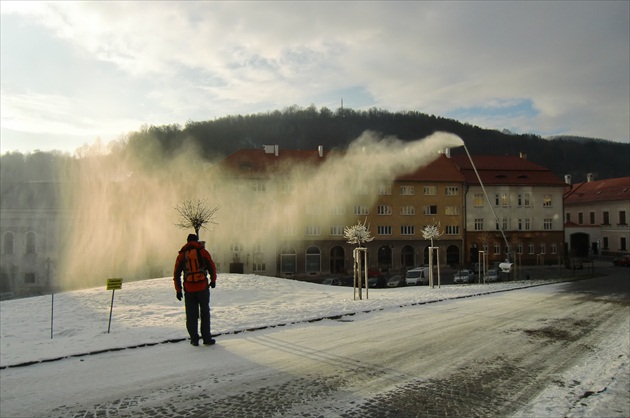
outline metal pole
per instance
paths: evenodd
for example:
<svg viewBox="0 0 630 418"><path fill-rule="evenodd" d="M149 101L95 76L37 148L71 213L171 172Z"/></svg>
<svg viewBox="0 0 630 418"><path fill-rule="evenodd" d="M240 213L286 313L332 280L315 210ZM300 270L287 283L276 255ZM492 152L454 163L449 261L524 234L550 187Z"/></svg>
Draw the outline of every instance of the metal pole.
<svg viewBox="0 0 630 418"><path fill-rule="evenodd" d="M465 144L463 146L468 156L471 163L473 169L479 181L480 185L488 203L493 214L494 215L496 224L499 225L499 229L502 235L508 250L508 260L511 252L511 249L509 245L505 234L503 230L503 225L500 223L497 215L487 193L472 159L472 158Z"/></svg>
<svg viewBox="0 0 630 418"><path fill-rule="evenodd" d="M111 323L113 307L114 300L114 296L115 290L112 290L112 297L111 301L110 312L108 328L108 333L110 333Z"/></svg>
<svg viewBox="0 0 630 418"><path fill-rule="evenodd" d="M53 327L54 309L54 289L52 290L51 299L51 331L50 336L52 340L53 338Z"/></svg>

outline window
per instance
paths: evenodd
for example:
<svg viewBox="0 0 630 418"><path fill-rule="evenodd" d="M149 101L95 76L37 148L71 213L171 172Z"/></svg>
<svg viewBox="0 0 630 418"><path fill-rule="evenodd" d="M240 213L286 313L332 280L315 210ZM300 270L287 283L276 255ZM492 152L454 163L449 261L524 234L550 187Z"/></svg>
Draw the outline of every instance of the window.
<svg viewBox="0 0 630 418"><path fill-rule="evenodd" d="M437 206L435 205L428 205L430 206L425 206L423 210L424 215L437 215Z"/></svg>
<svg viewBox="0 0 630 418"><path fill-rule="evenodd" d="M284 247L281 252L281 273L295 273L297 270L297 254L294 248L288 247Z"/></svg>
<svg viewBox="0 0 630 418"><path fill-rule="evenodd" d="M14 253L14 234L9 232L4 235L4 243L3 251L4 249L4 254L9 255L13 255Z"/></svg>
<svg viewBox="0 0 630 418"><path fill-rule="evenodd" d="M346 212L345 207L341 206L335 206L331 208L331 214L334 215L341 215L341 216L345 215Z"/></svg>
<svg viewBox="0 0 630 418"><path fill-rule="evenodd" d="M593 225L595 224L595 212L590 212L589 215L590 224Z"/></svg>
<svg viewBox="0 0 630 418"><path fill-rule="evenodd" d="M546 245L545 243L541 243L540 246L540 254L546 254Z"/></svg>
<svg viewBox="0 0 630 418"><path fill-rule="evenodd" d="M449 225L445 227L445 234L448 235L459 235L459 225Z"/></svg>
<svg viewBox="0 0 630 418"><path fill-rule="evenodd" d="M517 199L517 206L520 207L524 204L523 203L522 194L518 194Z"/></svg>
<svg viewBox="0 0 630 418"><path fill-rule="evenodd" d="M506 193L502 193L501 196L501 203L502 207L508 207L509 201L508 194Z"/></svg>
<svg viewBox="0 0 630 418"><path fill-rule="evenodd" d="M243 251L243 249L242 245L238 244L232 244L230 247L232 252L239 252Z"/></svg>
<svg viewBox="0 0 630 418"><path fill-rule="evenodd" d="M391 215L392 213L392 207L388 205L378 205L377 210L377 214L380 215Z"/></svg>
<svg viewBox="0 0 630 418"><path fill-rule="evenodd" d="M531 206L530 195L529 193L524 193L523 200L524 198L524 202L523 202L525 207L529 207Z"/></svg>
<svg viewBox="0 0 630 418"><path fill-rule="evenodd" d="M401 235L415 235L415 226L408 226L405 225L401 226Z"/></svg>
<svg viewBox="0 0 630 418"><path fill-rule="evenodd" d="M369 194L369 188L367 185L363 184L359 185L358 185L356 189L355 194L360 195L365 195Z"/></svg>
<svg viewBox="0 0 630 418"><path fill-rule="evenodd" d="M626 217L626 211L624 210L620 210L619 213L619 225L625 225L627 224Z"/></svg>
<svg viewBox="0 0 630 418"><path fill-rule="evenodd" d="M320 272L321 268L321 254L319 248L314 246L312 246L307 248L305 257L306 265L306 273L315 273Z"/></svg>
<svg viewBox="0 0 630 418"><path fill-rule="evenodd" d="M28 232L26 236L26 253L29 254L35 254L36 252L36 236L34 232Z"/></svg>
<svg viewBox="0 0 630 418"><path fill-rule="evenodd" d="M552 205L552 195L550 194L544 194L543 197L543 207L551 207Z"/></svg>
<svg viewBox="0 0 630 418"><path fill-rule="evenodd" d="M266 271L266 266L264 262L254 262L253 265L253 271L258 272L262 272Z"/></svg>
<svg viewBox="0 0 630 418"><path fill-rule="evenodd" d="M531 228L531 220L529 218L525 218L524 223L524 229L526 230L530 230Z"/></svg>
<svg viewBox="0 0 630 418"><path fill-rule="evenodd" d="M392 233L392 227L390 226L377 226L377 234L380 235L391 235Z"/></svg>
<svg viewBox="0 0 630 418"><path fill-rule="evenodd" d="M319 205L308 205L306 209L306 214L309 215L320 215L321 211L321 209Z"/></svg>
<svg viewBox="0 0 630 418"><path fill-rule="evenodd" d="M265 192L266 188L266 187L265 183L256 182L258 183L252 183L252 191L255 192Z"/></svg>
<svg viewBox="0 0 630 418"><path fill-rule="evenodd" d="M543 221L543 229L546 230L552 230L553 219L551 218L545 218Z"/></svg>
<svg viewBox="0 0 630 418"><path fill-rule="evenodd" d="M401 186L400 189L400 194L403 195L414 195L415 193L414 186Z"/></svg>
<svg viewBox="0 0 630 418"><path fill-rule="evenodd" d="M571 222L571 213L567 212L566 215L566 222Z"/></svg>
<svg viewBox="0 0 630 418"><path fill-rule="evenodd" d="M627 251L627 241L625 237L620 237L620 251Z"/></svg>
<svg viewBox="0 0 630 418"><path fill-rule="evenodd" d="M579 224L583 224L583 214L584 213L580 212L578 214L578 222Z"/></svg>
<svg viewBox="0 0 630 418"><path fill-rule="evenodd" d="M556 243L552 243L551 246L551 254L557 254L557 245Z"/></svg>
<svg viewBox="0 0 630 418"><path fill-rule="evenodd" d="M369 213L369 209L367 206L357 205L355 206L354 207L354 214L357 215L368 215Z"/></svg>
<svg viewBox="0 0 630 418"><path fill-rule="evenodd" d="M503 218L502 221L502 228L504 231L508 229L508 223L509 225L508 218Z"/></svg>
<svg viewBox="0 0 630 418"><path fill-rule="evenodd" d="M400 214L406 216L411 216L415 215L415 207L413 206L403 206L401 209L401 210Z"/></svg>
<svg viewBox="0 0 630 418"><path fill-rule="evenodd" d="M476 193L473 198L473 203L475 207L482 207L484 206L484 202L483 195L484 194Z"/></svg>
<svg viewBox="0 0 630 418"><path fill-rule="evenodd" d="M496 243L494 243L494 253L495 255L500 254L501 254L501 249L500 244Z"/></svg>
<svg viewBox="0 0 630 418"><path fill-rule="evenodd" d="M520 217L518 220L517 227L518 230L523 230L523 221Z"/></svg>
<svg viewBox="0 0 630 418"><path fill-rule="evenodd" d="M516 246L517 254L523 254L523 247L522 243L517 243L517 248Z"/></svg>
<svg viewBox="0 0 630 418"><path fill-rule="evenodd" d="M331 226L330 229L330 235L333 236L342 236L344 232L344 227L342 226Z"/></svg>
<svg viewBox="0 0 630 418"><path fill-rule="evenodd" d="M529 243L528 246L530 256L531 255L535 254L535 247L533 243Z"/></svg>
<svg viewBox="0 0 630 418"><path fill-rule="evenodd" d="M423 194L426 195L435 195L437 194L437 190L436 186L424 186L423 189Z"/></svg>
<svg viewBox="0 0 630 418"><path fill-rule="evenodd" d="M321 228L320 226L310 225L306 227L306 235L309 236L317 236L321 235Z"/></svg>
<svg viewBox="0 0 630 418"><path fill-rule="evenodd" d="M495 194L495 206L499 206L500 204L500 196L497 192L497 194Z"/></svg>
<svg viewBox="0 0 630 418"><path fill-rule="evenodd" d="M459 207L455 206L447 206L445 209L445 215L459 215Z"/></svg>
<svg viewBox="0 0 630 418"><path fill-rule="evenodd" d="M603 249L609 250L609 241L608 237L603 237L602 240Z"/></svg>
<svg viewBox="0 0 630 418"><path fill-rule="evenodd" d="M474 221L474 230L479 231L483 230L483 218L475 218Z"/></svg>
<svg viewBox="0 0 630 418"><path fill-rule="evenodd" d="M608 211L603 211L602 215L603 217L603 225L610 225L610 216Z"/></svg>
<svg viewBox="0 0 630 418"><path fill-rule="evenodd" d="M455 196L459 195L459 187L455 186L447 186L445 189L445 194L448 196Z"/></svg>
<svg viewBox="0 0 630 418"><path fill-rule="evenodd" d="M286 223L284 223L282 227L282 231L283 235L288 236L292 236L296 235L296 229L294 225Z"/></svg>
<svg viewBox="0 0 630 418"><path fill-rule="evenodd" d="M392 188L391 185L380 185L378 188L378 194L381 195L391 195Z"/></svg>
<svg viewBox="0 0 630 418"><path fill-rule="evenodd" d="M294 190L294 185L291 183L282 183L280 186L280 192L283 194L292 194Z"/></svg>

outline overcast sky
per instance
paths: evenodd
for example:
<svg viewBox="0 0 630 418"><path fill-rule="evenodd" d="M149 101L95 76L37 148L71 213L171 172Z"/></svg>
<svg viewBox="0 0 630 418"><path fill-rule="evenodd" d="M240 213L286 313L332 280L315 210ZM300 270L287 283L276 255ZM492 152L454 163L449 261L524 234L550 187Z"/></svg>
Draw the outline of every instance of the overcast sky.
<svg viewBox="0 0 630 418"><path fill-rule="evenodd" d="M546 136L568 134L629 142L630 120L629 1L557 1L333 2L279 1L171 2L167 1L75 2L1 2L1 6L1 151L61 150L70 152L99 138L106 143L144 125L185 124L187 120L201 121L232 115L281 110L290 105L340 108L342 98L344 107L360 110L375 107L395 112L411 110L455 119L488 128Z"/></svg>

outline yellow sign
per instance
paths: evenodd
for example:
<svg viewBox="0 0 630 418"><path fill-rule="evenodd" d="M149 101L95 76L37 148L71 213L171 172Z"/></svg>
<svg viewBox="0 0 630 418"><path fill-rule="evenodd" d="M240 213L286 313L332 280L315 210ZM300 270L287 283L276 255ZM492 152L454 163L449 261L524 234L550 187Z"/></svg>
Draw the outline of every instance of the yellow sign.
<svg viewBox="0 0 630 418"><path fill-rule="evenodd" d="M109 278L111 279L107 279L107 286L106 290L118 290L122 288L122 284L123 280L122 278Z"/></svg>

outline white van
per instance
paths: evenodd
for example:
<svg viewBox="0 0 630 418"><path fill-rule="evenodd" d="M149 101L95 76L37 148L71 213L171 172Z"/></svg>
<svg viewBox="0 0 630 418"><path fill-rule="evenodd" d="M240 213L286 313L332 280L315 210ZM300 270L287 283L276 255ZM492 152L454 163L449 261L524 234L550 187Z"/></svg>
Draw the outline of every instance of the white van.
<svg viewBox="0 0 630 418"><path fill-rule="evenodd" d="M429 267L421 267L417 268L411 269L407 271L405 279L407 285L420 285L429 283Z"/></svg>

